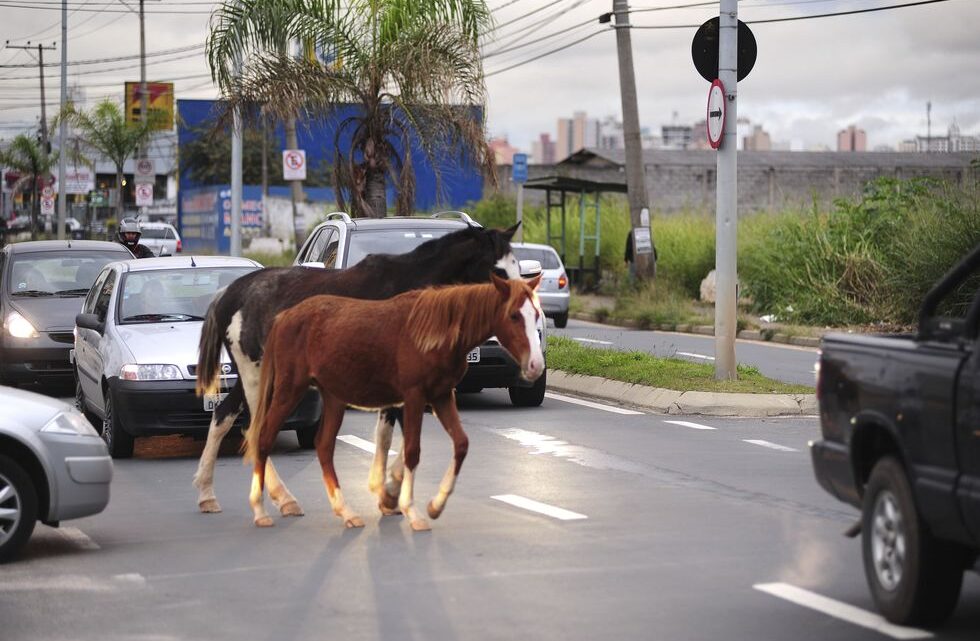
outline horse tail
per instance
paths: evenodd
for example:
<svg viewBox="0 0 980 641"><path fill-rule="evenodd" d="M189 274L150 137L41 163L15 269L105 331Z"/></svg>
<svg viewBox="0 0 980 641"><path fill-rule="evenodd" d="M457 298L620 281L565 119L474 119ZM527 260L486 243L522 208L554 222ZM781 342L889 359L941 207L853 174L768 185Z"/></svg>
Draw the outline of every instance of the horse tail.
<svg viewBox="0 0 980 641"><path fill-rule="evenodd" d="M199 356L196 374L196 382L195 391L198 396L218 393L220 388L219 370L220 366L220 354L222 346L222 337L218 319L218 306L223 292L219 292L209 307L202 329L199 344Z"/></svg>
<svg viewBox="0 0 980 641"><path fill-rule="evenodd" d="M276 349L277 335L275 325L267 339L265 355L262 361L260 373L259 394L257 406L251 414L250 424L245 434L243 446L244 460L246 464L256 462L259 452L259 446L263 428L266 422L266 417L273 395L276 376Z"/></svg>

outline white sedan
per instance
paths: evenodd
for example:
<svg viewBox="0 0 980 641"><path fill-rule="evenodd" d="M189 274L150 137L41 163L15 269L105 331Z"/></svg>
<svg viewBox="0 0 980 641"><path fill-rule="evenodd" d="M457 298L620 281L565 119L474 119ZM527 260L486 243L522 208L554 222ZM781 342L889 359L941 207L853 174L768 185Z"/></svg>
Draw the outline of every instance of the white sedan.
<svg viewBox="0 0 980 641"><path fill-rule="evenodd" d="M205 435L216 399L199 399L194 393L201 327L214 294L237 278L262 266L249 259L211 256L184 256L177 258L156 258L109 263L99 274L76 320L74 356L77 404L100 429L114 459L132 456L135 436L171 434ZM231 387L236 377L227 354L222 354L222 388Z"/></svg>

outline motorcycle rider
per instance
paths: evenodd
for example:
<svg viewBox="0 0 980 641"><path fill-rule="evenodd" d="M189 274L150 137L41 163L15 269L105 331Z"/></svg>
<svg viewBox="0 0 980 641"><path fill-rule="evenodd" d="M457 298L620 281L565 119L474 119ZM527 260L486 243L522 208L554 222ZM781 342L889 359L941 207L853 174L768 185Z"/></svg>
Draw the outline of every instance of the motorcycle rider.
<svg viewBox="0 0 980 641"><path fill-rule="evenodd" d="M155 254L146 246L139 243L141 235L140 227L138 221L132 218L124 218L120 223L117 232L117 240L127 248L137 258L148 258L155 257Z"/></svg>

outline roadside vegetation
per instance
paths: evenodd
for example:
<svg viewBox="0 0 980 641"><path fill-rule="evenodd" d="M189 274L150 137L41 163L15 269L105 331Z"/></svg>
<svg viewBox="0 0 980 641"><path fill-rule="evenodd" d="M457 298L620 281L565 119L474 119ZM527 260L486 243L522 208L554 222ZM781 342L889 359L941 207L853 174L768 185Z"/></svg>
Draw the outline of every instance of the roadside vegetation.
<svg viewBox="0 0 980 641"><path fill-rule="evenodd" d="M678 359L656 357L644 352L625 352L586 347L571 339L551 334L548 338L547 360L549 368L576 374L598 376L630 383L683 391L728 392L768 394L773 393L812 393L813 389L807 386L786 384L765 377L755 367L738 365L738 381L715 381L714 366L706 364L694 363Z"/></svg>

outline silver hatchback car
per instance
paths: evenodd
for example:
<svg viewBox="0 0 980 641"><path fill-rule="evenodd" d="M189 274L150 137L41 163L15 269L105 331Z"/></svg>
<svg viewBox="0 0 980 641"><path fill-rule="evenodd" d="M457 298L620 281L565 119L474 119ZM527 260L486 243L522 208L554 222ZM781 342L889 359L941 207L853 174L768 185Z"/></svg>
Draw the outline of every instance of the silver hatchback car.
<svg viewBox="0 0 980 641"><path fill-rule="evenodd" d="M536 260L541 264L543 276L538 291L539 302L546 317L553 318L556 328L564 328L567 324L569 311L570 291L569 280L562 262L556 250L549 245L528 243L512 243L511 247L518 260Z"/></svg>
<svg viewBox="0 0 980 641"><path fill-rule="evenodd" d="M113 467L106 445L81 413L66 403L32 392L0 386L0 404L4 409L0 417L0 562L10 560L29 539L37 521L56 526L59 521L87 516L101 512L108 503Z"/></svg>

